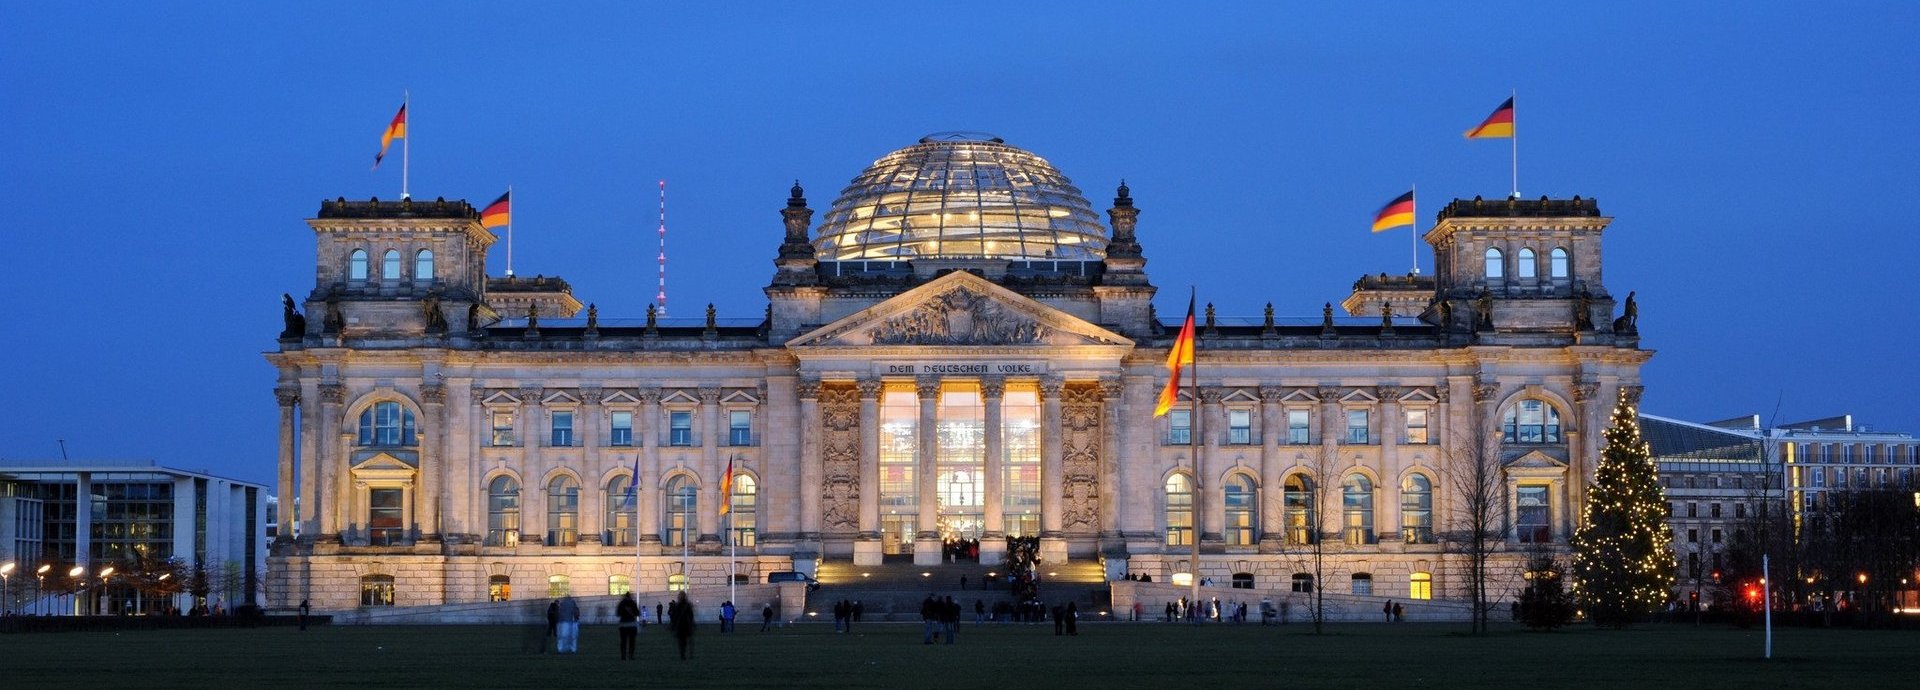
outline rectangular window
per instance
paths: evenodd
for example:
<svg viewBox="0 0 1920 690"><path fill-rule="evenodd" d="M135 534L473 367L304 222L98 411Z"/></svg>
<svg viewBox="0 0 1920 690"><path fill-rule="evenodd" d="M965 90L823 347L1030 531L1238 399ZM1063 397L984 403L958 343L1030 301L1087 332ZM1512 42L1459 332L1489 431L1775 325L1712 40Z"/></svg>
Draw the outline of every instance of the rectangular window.
<svg viewBox="0 0 1920 690"><path fill-rule="evenodd" d="M1406 411L1406 428L1407 444L1429 444L1428 425L1428 410L1424 408L1411 408Z"/></svg>
<svg viewBox="0 0 1920 690"><path fill-rule="evenodd" d="M1698 543L1699 539L1699 532L1697 528L1689 528L1687 534L1687 539L1688 543Z"/></svg>
<svg viewBox="0 0 1920 690"><path fill-rule="evenodd" d="M1687 506L1687 517L1692 518L1698 517L1697 503L1689 502Z"/></svg>
<svg viewBox="0 0 1920 690"><path fill-rule="evenodd" d="M1347 418L1347 434L1346 443L1351 444L1370 444L1368 416L1368 410L1348 410L1346 414Z"/></svg>
<svg viewBox="0 0 1920 690"><path fill-rule="evenodd" d="M753 446L751 418L753 414L748 410L729 410L729 446Z"/></svg>
<svg viewBox="0 0 1920 690"><path fill-rule="evenodd" d="M1721 529L1716 528L1711 530L1711 539L1713 544L1721 544L1723 540L1723 535Z"/></svg>
<svg viewBox="0 0 1920 690"><path fill-rule="evenodd" d="M1516 507L1516 529L1520 543L1548 543L1552 541L1551 528L1551 516L1548 491L1547 486L1521 486L1516 489L1515 503Z"/></svg>
<svg viewBox="0 0 1920 690"><path fill-rule="evenodd" d="M386 545L398 543L403 540L404 526L404 490L397 488L376 488L369 491L369 510L368 521L369 543L375 545Z"/></svg>
<svg viewBox="0 0 1920 690"><path fill-rule="evenodd" d="M550 445L556 447L569 447L573 445L573 411L554 411L552 418Z"/></svg>
<svg viewBox="0 0 1920 690"><path fill-rule="evenodd" d="M1167 445L1187 445L1192 443L1192 414L1190 410L1176 409L1168 411L1169 428L1167 438Z"/></svg>
<svg viewBox="0 0 1920 690"><path fill-rule="evenodd" d="M1307 445L1311 443L1310 422L1310 410L1289 410L1287 419L1288 429L1288 443L1294 445Z"/></svg>
<svg viewBox="0 0 1920 690"><path fill-rule="evenodd" d="M1251 410L1240 409L1228 410L1228 445L1246 445L1253 443L1251 434L1252 416Z"/></svg>
<svg viewBox="0 0 1920 690"><path fill-rule="evenodd" d="M633 445L633 413L623 411L611 413L610 445L617 447L629 447Z"/></svg>
<svg viewBox="0 0 1920 690"><path fill-rule="evenodd" d="M514 412L510 410L498 410L491 413L491 446L514 446Z"/></svg>
<svg viewBox="0 0 1920 690"><path fill-rule="evenodd" d="M1715 502L1710 504L1710 517L1715 518L1720 518L1722 515L1722 504Z"/></svg>
<svg viewBox="0 0 1920 690"><path fill-rule="evenodd" d="M1745 518L1746 516L1745 503L1737 503L1734 505L1735 511L1735 518Z"/></svg>
<svg viewBox="0 0 1920 690"><path fill-rule="evenodd" d="M692 428L692 412L685 410L669 411L668 446L694 446Z"/></svg>

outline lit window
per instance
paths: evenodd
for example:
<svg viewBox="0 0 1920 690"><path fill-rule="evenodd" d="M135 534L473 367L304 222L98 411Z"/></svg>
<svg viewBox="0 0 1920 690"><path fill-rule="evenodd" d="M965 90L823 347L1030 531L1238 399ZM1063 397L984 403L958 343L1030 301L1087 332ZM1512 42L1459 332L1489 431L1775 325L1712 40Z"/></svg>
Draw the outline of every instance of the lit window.
<svg viewBox="0 0 1920 690"><path fill-rule="evenodd" d="M1366 444L1370 442L1368 415L1368 411L1363 409L1346 410L1347 426L1347 434L1346 443L1351 444Z"/></svg>
<svg viewBox="0 0 1920 690"><path fill-rule="evenodd" d="M1432 486L1430 478L1419 474L1412 474L1407 476L1402 485L1402 535L1407 544L1434 544L1432 506Z"/></svg>
<svg viewBox="0 0 1920 690"><path fill-rule="evenodd" d="M549 483L547 497L548 520L546 545L551 546L572 546L577 542L579 511L579 485L572 477L563 475L555 478Z"/></svg>
<svg viewBox="0 0 1920 690"><path fill-rule="evenodd" d="M671 574L668 579L668 591L684 591L688 589L688 581L686 575L682 574Z"/></svg>
<svg viewBox="0 0 1920 690"><path fill-rule="evenodd" d="M1488 279L1500 279L1504 277L1504 265L1502 253L1496 248L1488 248L1485 253L1485 274Z"/></svg>
<svg viewBox="0 0 1920 690"><path fill-rule="evenodd" d="M1193 544L1193 500L1191 480L1185 475L1176 473L1168 477L1165 487L1166 494L1165 515L1167 524L1166 543L1172 546L1185 546Z"/></svg>
<svg viewBox="0 0 1920 690"><path fill-rule="evenodd" d="M1192 410L1176 409L1168 411L1169 428L1167 438L1167 444L1174 445L1187 445L1192 443Z"/></svg>
<svg viewBox="0 0 1920 690"><path fill-rule="evenodd" d="M505 475L494 479L489 485L488 508L488 532L485 544L492 546L515 546L518 542L520 522L519 498L520 487L517 481Z"/></svg>
<svg viewBox="0 0 1920 690"><path fill-rule="evenodd" d="M573 445L573 428L574 414L570 411L554 411L552 415L550 445L554 447L569 447Z"/></svg>
<svg viewBox="0 0 1920 690"><path fill-rule="evenodd" d="M510 576L504 575L490 575L488 583L488 602L505 602L511 600L511 583Z"/></svg>
<svg viewBox="0 0 1920 690"><path fill-rule="evenodd" d="M1519 541L1523 543L1548 543L1552 541L1551 528L1551 516L1548 486L1521 486L1516 489L1515 502L1516 530Z"/></svg>
<svg viewBox="0 0 1920 690"><path fill-rule="evenodd" d="M374 488L369 490L368 499L368 523L369 543L375 545L389 545L399 543L404 539L404 490L399 488Z"/></svg>
<svg viewBox="0 0 1920 690"><path fill-rule="evenodd" d="M362 249L355 249L350 253L349 262L349 280L364 281L368 279L368 256L366 251Z"/></svg>
<svg viewBox="0 0 1920 690"><path fill-rule="evenodd" d="M673 477L668 483L666 489L666 519L663 528L662 541L665 546L678 547L691 542L695 536L697 509L698 504L697 487L689 477L682 475Z"/></svg>
<svg viewBox="0 0 1920 690"><path fill-rule="evenodd" d="M637 495L633 488L634 484L633 479L630 475L622 474L609 480L606 487L605 504L607 508L602 539L604 544L611 546L633 546L635 537L635 517L637 505Z"/></svg>
<svg viewBox="0 0 1920 690"><path fill-rule="evenodd" d="M1432 596L1432 574L1427 572L1413 572L1410 578L1410 585L1409 598L1416 600L1430 600Z"/></svg>
<svg viewBox="0 0 1920 690"><path fill-rule="evenodd" d="M750 446L754 445L752 436L751 411L745 410L729 410L729 446Z"/></svg>
<svg viewBox="0 0 1920 690"><path fill-rule="evenodd" d="M1223 503L1225 522L1225 543L1230 546L1251 546L1257 542L1256 532L1258 524L1258 501L1256 489L1252 479L1244 474L1233 474L1228 477L1223 488Z"/></svg>
<svg viewBox="0 0 1920 690"><path fill-rule="evenodd" d="M362 606L386 606L390 607L395 605L395 593L394 578L390 575L365 575L360 578Z"/></svg>
<svg viewBox="0 0 1920 690"><path fill-rule="evenodd" d="M415 419L413 413L397 402L383 400L363 411L359 418L358 445L365 446L398 447L415 445Z"/></svg>
<svg viewBox="0 0 1920 690"><path fill-rule="evenodd" d="M1406 428L1407 444L1429 444L1428 423L1428 410L1424 408L1408 408L1406 412Z"/></svg>
<svg viewBox="0 0 1920 690"><path fill-rule="evenodd" d="M1287 542L1291 545L1305 545L1315 543L1318 538L1318 530L1315 526L1317 519L1314 508L1313 481L1304 475L1294 474L1285 480L1283 494L1284 516L1287 532Z"/></svg>
<svg viewBox="0 0 1920 690"><path fill-rule="evenodd" d="M1373 579L1370 573L1354 573L1351 577L1351 593L1356 596L1373 596Z"/></svg>
<svg viewBox="0 0 1920 690"><path fill-rule="evenodd" d="M612 412L611 418L610 445L617 447L629 447L633 445L633 413L625 411Z"/></svg>
<svg viewBox="0 0 1920 690"><path fill-rule="evenodd" d="M1287 420L1288 443L1294 445L1306 445L1311 443L1311 429L1310 425L1311 413L1307 410L1289 410Z"/></svg>
<svg viewBox="0 0 1920 690"><path fill-rule="evenodd" d="M548 592L549 598L558 598L567 596L571 594L571 584L569 575L559 574L549 576L549 587Z"/></svg>
<svg viewBox="0 0 1920 690"><path fill-rule="evenodd" d="M628 594L632 592L632 586L631 577L624 575L611 575L608 579L608 593L612 596L619 596Z"/></svg>
<svg viewBox="0 0 1920 690"><path fill-rule="evenodd" d="M757 543L757 484L752 476L736 473L732 482L729 510L727 515L734 545L745 547L754 547Z"/></svg>
<svg viewBox="0 0 1920 690"><path fill-rule="evenodd" d="M1351 474L1343 481L1342 488L1345 542L1350 545L1374 544L1373 521L1373 499L1371 482L1365 475Z"/></svg>
<svg viewBox="0 0 1920 690"><path fill-rule="evenodd" d="M1244 445L1252 443L1251 431L1252 421L1252 410L1240 409L1228 410L1228 443L1234 445Z"/></svg>
<svg viewBox="0 0 1920 690"><path fill-rule="evenodd" d="M669 411L669 431L668 446L690 446L694 445L692 429L692 412L685 410Z"/></svg>
<svg viewBox="0 0 1920 690"><path fill-rule="evenodd" d="M491 431L490 446L511 446L515 445L514 436L514 412L510 410L496 410L491 413Z"/></svg>
<svg viewBox="0 0 1920 690"><path fill-rule="evenodd" d="M435 278L434 263L434 256L432 250L422 249L416 255L414 279L421 282L430 282Z"/></svg>
<svg viewBox="0 0 1920 690"><path fill-rule="evenodd" d="M1569 277L1569 259L1567 251L1562 248L1555 248L1550 253L1550 277L1557 279L1563 279Z"/></svg>
<svg viewBox="0 0 1920 690"><path fill-rule="evenodd" d="M1561 442L1560 418L1556 409L1543 401L1535 399L1525 399L1506 409L1502 422L1503 440L1507 443L1519 443L1536 444Z"/></svg>
<svg viewBox="0 0 1920 690"><path fill-rule="evenodd" d="M382 280L386 282L397 281L401 275L401 256L397 250L389 249L383 254L382 275Z"/></svg>
<svg viewBox="0 0 1920 690"><path fill-rule="evenodd" d="M1537 278L1537 271L1535 253L1529 248L1521 248L1516 255L1516 277L1524 279Z"/></svg>

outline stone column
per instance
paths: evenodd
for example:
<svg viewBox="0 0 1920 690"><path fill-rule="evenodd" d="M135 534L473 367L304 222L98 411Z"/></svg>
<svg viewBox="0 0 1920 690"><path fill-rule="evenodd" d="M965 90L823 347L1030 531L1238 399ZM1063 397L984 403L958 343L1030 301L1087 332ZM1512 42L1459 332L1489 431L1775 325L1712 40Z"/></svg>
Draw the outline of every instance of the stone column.
<svg viewBox="0 0 1920 690"><path fill-rule="evenodd" d="M818 378L802 378L796 387L799 399L801 435L799 497L799 541L814 542L812 548L817 550L822 528L822 486L824 479L822 451L823 420L819 402L821 382Z"/></svg>
<svg viewBox="0 0 1920 690"><path fill-rule="evenodd" d="M442 539L441 515L445 497L447 430L445 410L445 387L437 383L423 384L420 390L424 420L420 426L418 482L414 498L415 540L438 544Z"/></svg>
<svg viewBox="0 0 1920 690"><path fill-rule="evenodd" d="M324 387L310 380L302 382L298 440L299 447L297 480L298 484L297 499L282 498L284 510L293 514L300 536L299 542L309 544L319 535L318 500L321 484L319 456L322 436L316 403L322 399Z"/></svg>
<svg viewBox="0 0 1920 690"><path fill-rule="evenodd" d="M1399 496L1396 478L1402 466L1398 456L1399 437L1404 432L1405 422L1398 399L1402 391L1399 386L1383 385L1375 388L1379 400L1378 441L1381 447L1379 465L1375 470L1379 479L1374 489L1376 543L1404 543L1398 536L1402 525L1399 500L1387 500L1386 496Z"/></svg>
<svg viewBox="0 0 1920 690"><path fill-rule="evenodd" d="M277 514L277 542L287 543L292 541L295 516L295 497L299 495L295 485L295 435L294 422L295 406L300 400L299 390L292 388L282 388L275 391L280 413L279 440L278 450L279 468L277 489L279 496L286 497Z"/></svg>
<svg viewBox="0 0 1920 690"><path fill-rule="evenodd" d="M1157 460L1159 427L1156 419L1148 416L1153 409L1159 389L1154 376L1131 375L1126 378L1126 386L1119 432L1122 444L1113 457L1120 465L1123 491L1117 500L1124 502L1120 523L1123 537L1130 543L1129 551L1135 553L1150 552L1164 544L1164 533L1156 526L1161 517L1163 485Z"/></svg>
<svg viewBox="0 0 1920 690"><path fill-rule="evenodd" d="M599 437L604 424L601 402L603 390L596 386L584 386L579 389L580 407L576 417L574 430L576 443L582 446L582 464L577 469L582 478L578 543L585 545L602 543L605 515L609 502L618 501L620 497L605 496L604 485L598 484L599 478L605 476L605 469L602 465Z"/></svg>
<svg viewBox="0 0 1920 690"><path fill-rule="evenodd" d="M700 544L717 550L721 542L719 508L728 497L722 495L720 487L724 465L719 457L718 432L720 389L716 387L702 387L696 390L701 402L699 428L701 451L701 471L703 476L698 524Z"/></svg>
<svg viewBox="0 0 1920 690"><path fill-rule="evenodd" d="M658 483L661 473L657 436L661 424L659 403L661 395L658 389L640 389L636 394L642 405L636 417L634 433L639 444L641 471L636 480L636 510L638 554L659 554L661 547L661 490Z"/></svg>
<svg viewBox="0 0 1920 690"><path fill-rule="evenodd" d="M520 428L518 440L522 450L523 475L526 479L521 491L521 545L545 544L547 524L547 487L544 481L547 469L543 464L541 450L546 440L541 434L547 421L541 400L542 388L528 387L519 390L518 396L521 402L521 413L517 421Z"/></svg>
<svg viewBox="0 0 1920 690"><path fill-rule="evenodd" d="M1286 433L1284 411L1281 404L1285 389L1275 386L1263 386L1258 390L1262 402L1260 429L1262 444L1260 474L1260 490L1258 503L1260 536L1259 547L1261 553L1277 553L1284 550L1284 490L1282 472L1286 464L1279 449L1280 442Z"/></svg>
<svg viewBox="0 0 1920 690"><path fill-rule="evenodd" d="M915 565L939 564L942 560L941 545L937 524L939 506L937 475L938 440L937 431L937 407L941 379L929 376L916 379L916 391L918 395L919 413L917 433L918 445L917 482L918 510L914 551Z"/></svg>
<svg viewBox="0 0 1920 690"><path fill-rule="evenodd" d="M1477 417L1468 427L1483 429L1487 435L1499 434L1496 405L1500 388L1496 382L1484 381L1475 381L1473 389L1474 405L1471 413ZM1515 538L1513 497L1516 486L1515 478L1496 469L1496 478L1505 493L1497 502L1503 512L1505 529L1496 541L1509 543ZM1483 437L1475 440L1477 452L1498 453L1498 444ZM1487 457L1484 461L1497 468L1499 464L1499 457ZM1466 470L1471 473L1474 457L1468 456ZM1499 437L1495 435L1493 439L1497 441Z"/></svg>
<svg viewBox="0 0 1920 690"><path fill-rule="evenodd" d="M338 487L343 459L338 457L340 416L345 394L344 388L338 383L323 383L320 387L320 409L318 415L319 432L314 456L310 458L311 465L317 470L317 480L314 485L314 494L307 507L317 524L311 537L315 540L339 541L339 512L335 504L341 497Z"/></svg>
<svg viewBox="0 0 1920 690"><path fill-rule="evenodd" d="M1328 526L1330 519L1336 526L1332 536L1337 544L1343 536L1343 516L1339 488L1339 447L1344 438L1345 422L1337 387L1323 386L1318 389L1322 433L1320 455L1317 460L1313 478L1314 485L1309 493L1314 504L1313 528L1317 539L1328 539Z"/></svg>
<svg viewBox="0 0 1920 690"><path fill-rule="evenodd" d="M1005 552L1004 501L1004 420L1003 403L1006 384L1003 376L989 376L982 379L981 390L984 407L984 455L983 512L984 528L980 544L980 562L984 564L998 563Z"/></svg>
<svg viewBox="0 0 1920 690"><path fill-rule="evenodd" d="M1213 483L1220 480L1225 459L1219 445L1226 431L1223 401L1225 390L1218 388L1201 388L1202 419L1193 433L1202 434L1202 462L1194 493L1195 512L1202 520L1200 538L1203 546L1224 546L1224 502L1210 500L1221 488Z"/></svg>
<svg viewBox="0 0 1920 690"><path fill-rule="evenodd" d="M1121 433L1121 404L1126 385L1118 375L1100 378L1100 388L1103 401L1098 482L1099 499L1098 503L1099 535L1103 543L1121 546L1121 527L1126 507L1122 494L1124 486L1128 486L1126 468L1120 461Z"/></svg>
<svg viewBox="0 0 1920 690"><path fill-rule="evenodd" d="M1064 554L1066 549L1063 528L1063 501L1064 481L1062 396L1065 384L1061 377L1047 376L1041 380L1042 415L1041 526L1042 554ZM1055 556L1043 556L1050 559Z"/></svg>
<svg viewBox="0 0 1920 690"><path fill-rule="evenodd" d="M1575 479L1568 483L1568 506L1584 505L1586 483L1598 464L1600 431L1607 425L1606 416L1610 414L1611 406L1599 397L1599 383L1592 380L1581 380L1576 383L1573 391L1576 408L1574 418L1580 421L1578 427L1570 430L1563 429L1571 453L1569 475ZM1567 524L1572 525L1577 522L1579 511L1571 511L1575 517Z"/></svg>
<svg viewBox="0 0 1920 690"><path fill-rule="evenodd" d="M854 546L854 557L856 565L879 565L883 559L882 544L879 523L879 428L878 415L879 399L883 389L882 381L869 377L857 381L860 400L858 425L860 437L859 462L859 494L858 533Z"/></svg>

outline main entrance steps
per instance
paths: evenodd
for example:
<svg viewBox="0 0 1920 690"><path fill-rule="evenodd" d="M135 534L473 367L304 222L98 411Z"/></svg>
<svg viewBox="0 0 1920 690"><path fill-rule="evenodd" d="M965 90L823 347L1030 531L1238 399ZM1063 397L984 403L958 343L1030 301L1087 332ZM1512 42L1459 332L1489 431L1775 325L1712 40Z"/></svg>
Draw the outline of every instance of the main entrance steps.
<svg viewBox="0 0 1920 690"><path fill-rule="evenodd" d="M816 577L822 586L808 596L807 609L811 620L831 622L834 603L844 600L860 602L863 621L918 621L921 602L930 594L942 597L951 596L963 606L963 619L971 620L974 602L981 601L991 611L995 603L1014 601L1005 582L1003 568L969 561L920 566L905 559L890 560L878 566L861 566L845 561L824 561L818 566ZM1075 602L1083 620L1097 616L1108 609L1109 594L1103 568L1093 560L1071 560L1060 564L1040 564L1039 598L1049 606Z"/></svg>

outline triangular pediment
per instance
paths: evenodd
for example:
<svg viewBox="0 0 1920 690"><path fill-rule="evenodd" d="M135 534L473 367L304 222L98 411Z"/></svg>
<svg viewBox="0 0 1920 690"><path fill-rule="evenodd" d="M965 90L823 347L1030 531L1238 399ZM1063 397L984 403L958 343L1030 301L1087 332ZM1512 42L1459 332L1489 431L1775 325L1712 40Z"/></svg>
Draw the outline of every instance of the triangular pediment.
<svg viewBox="0 0 1920 690"><path fill-rule="evenodd" d="M1565 469L1567 464L1539 450L1533 450L1515 459L1508 463L1508 469Z"/></svg>
<svg viewBox="0 0 1920 690"><path fill-rule="evenodd" d="M481 402L485 405L498 405L505 406L518 405L520 401L513 391L504 389L495 389L485 395Z"/></svg>
<svg viewBox="0 0 1920 690"><path fill-rule="evenodd" d="M414 469L413 465L407 461L385 452L377 452L360 460L353 465L352 469L356 472L381 471L410 471Z"/></svg>
<svg viewBox="0 0 1920 690"><path fill-rule="evenodd" d="M835 346L1021 346L1044 347L1081 346L1132 346L1132 341L1111 331L1007 289L971 273L955 271L789 341L788 347Z"/></svg>

